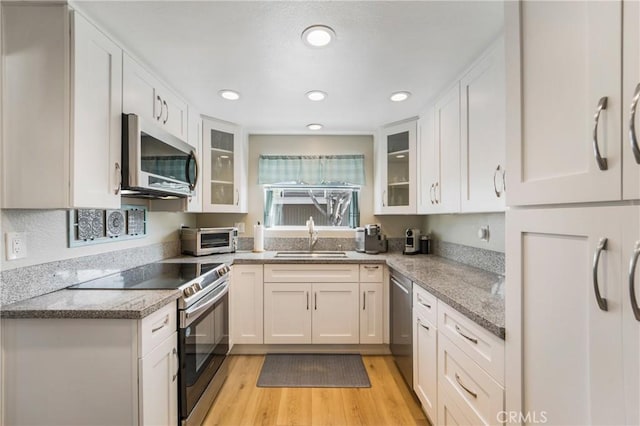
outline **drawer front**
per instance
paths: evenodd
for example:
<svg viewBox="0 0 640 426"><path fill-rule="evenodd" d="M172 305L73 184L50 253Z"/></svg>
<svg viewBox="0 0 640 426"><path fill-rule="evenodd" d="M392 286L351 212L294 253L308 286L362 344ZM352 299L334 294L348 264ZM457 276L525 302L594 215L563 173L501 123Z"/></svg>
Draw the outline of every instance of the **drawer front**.
<svg viewBox="0 0 640 426"><path fill-rule="evenodd" d="M416 284L413 285L413 307L417 312L434 325L437 324L437 311L438 299Z"/></svg>
<svg viewBox="0 0 640 426"><path fill-rule="evenodd" d="M273 264L264 266L264 282L291 282L295 283L308 282L358 282L359 278L359 265L355 264L347 264L343 265L337 264L320 264L316 265L308 264Z"/></svg>
<svg viewBox="0 0 640 426"><path fill-rule="evenodd" d="M383 265L379 264L360 264L360 282L383 282Z"/></svg>
<svg viewBox="0 0 640 426"><path fill-rule="evenodd" d="M142 319L139 323L139 357L143 357L173 333L177 331L177 307L176 302L172 302L159 310Z"/></svg>
<svg viewBox="0 0 640 426"><path fill-rule="evenodd" d="M502 386L504 385L504 341L481 327L454 309L439 300L438 305L438 325L439 331L445 335L466 354L488 373Z"/></svg>
<svg viewBox="0 0 640 426"><path fill-rule="evenodd" d="M438 343L438 394L442 396L446 394L470 420L474 418L479 421L473 423L488 425L498 423L498 414L504 410L504 389L484 371L468 356L457 346L446 337L440 336Z"/></svg>

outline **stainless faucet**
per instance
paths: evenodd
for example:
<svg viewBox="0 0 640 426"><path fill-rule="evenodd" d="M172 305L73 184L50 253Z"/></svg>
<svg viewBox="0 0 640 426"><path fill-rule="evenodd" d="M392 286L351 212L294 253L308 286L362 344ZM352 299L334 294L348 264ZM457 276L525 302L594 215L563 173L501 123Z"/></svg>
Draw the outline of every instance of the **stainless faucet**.
<svg viewBox="0 0 640 426"><path fill-rule="evenodd" d="M315 227L313 217L310 216L309 220L306 223L309 233L309 252L312 252L318 239L318 233L319 232L315 231Z"/></svg>

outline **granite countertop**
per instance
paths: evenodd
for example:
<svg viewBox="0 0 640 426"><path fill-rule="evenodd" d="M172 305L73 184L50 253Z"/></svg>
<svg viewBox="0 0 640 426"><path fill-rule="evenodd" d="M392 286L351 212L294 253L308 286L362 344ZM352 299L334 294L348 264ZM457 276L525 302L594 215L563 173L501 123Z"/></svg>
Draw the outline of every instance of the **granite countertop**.
<svg viewBox="0 0 640 426"><path fill-rule="evenodd" d="M185 256L167 261L212 262L224 262L230 264L274 264L297 263L301 264L314 263L382 263L397 271L431 293L439 299L500 338L505 339L504 317L504 280L503 276L434 255L417 255L409 256L396 253L384 253L373 255L355 252L347 252L347 258L275 258L275 250L258 253L240 251L232 254L222 254L199 257Z"/></svg>
<svg viewBox="0 0 640 426"><path fill-rule="evenodd" d="M375 263L386 264L492 333L504 339L504 319L503 276L433 255L421 255L409 256L393 253L386 253L374 255L347 251L347 258L275 258L275 250L258 253L240 252L197 257L183 256L165 260L165 262L191 262L195 263L216 262L231 264L248 264L323 263L327 264L352 263ZM70 290L64 289L4 306L0 311L1 318L107 318L140 319L176 300L180 295L179 290Z"/></svg>
<svg viewBox="0 0 640 426"><path fill-rule="evenodd" d="M4 306L0 312L1 318L39 318L43 319L56 318L120 319L140 319L145 317L172 302L176 301L181 294L179 290L72 290L64 289Z"/></svg>

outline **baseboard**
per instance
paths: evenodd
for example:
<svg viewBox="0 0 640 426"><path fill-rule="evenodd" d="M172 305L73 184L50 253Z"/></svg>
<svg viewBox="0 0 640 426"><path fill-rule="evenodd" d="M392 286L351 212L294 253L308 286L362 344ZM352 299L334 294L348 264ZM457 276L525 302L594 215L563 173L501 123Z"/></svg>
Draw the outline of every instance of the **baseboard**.
<svg viewBox="0 0 640 426"><path fill-rule="evenodd" d="M354 344L345 345L345 344L328 345L308 344L267 344L263 345L255 344L237 344L232 347L230 355L263 355L269 353L358 353L362 355L390 355L389 345L384 344L370 344L366 345Z"/></svg>

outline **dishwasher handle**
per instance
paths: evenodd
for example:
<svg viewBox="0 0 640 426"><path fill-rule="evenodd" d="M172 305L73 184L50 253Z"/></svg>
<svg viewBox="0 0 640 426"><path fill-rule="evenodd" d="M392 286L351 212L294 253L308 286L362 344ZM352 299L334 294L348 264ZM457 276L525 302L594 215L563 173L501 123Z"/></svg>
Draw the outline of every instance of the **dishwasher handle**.
<svg viewBox="0 0 640 426"><path fill-rule="evenodd" d="M391 282L399 288L405 293L408 295L410 290L405 287L402 283L395 278L396 277L391 276L390 278Z"/></svg>

